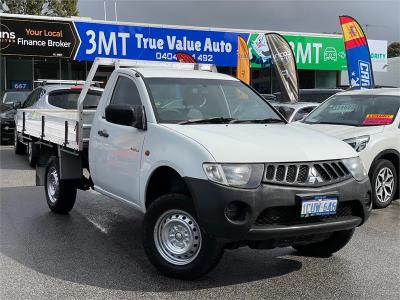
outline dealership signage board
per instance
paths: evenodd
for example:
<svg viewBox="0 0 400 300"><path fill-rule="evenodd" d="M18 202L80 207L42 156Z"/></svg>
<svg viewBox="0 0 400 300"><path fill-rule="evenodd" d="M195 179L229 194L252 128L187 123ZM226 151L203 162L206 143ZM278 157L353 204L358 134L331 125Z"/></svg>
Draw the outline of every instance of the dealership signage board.
<svg viewBox="0 0 400 300"><path fill-rule="evenodd" d="M82 41L74 59L81 60L93 60L97 57L104 57L134 59L149 60L176 61L175 53L179 52L186 52L193 56L200 63L212 63L217 65L236 66L237 40L238 33L228 32L195 30L136 26L92 23L84 22L74 22L79 36Z"/></svg>
<svg viewBox="0 0 400 300"><path fill-rule="evenodd" d="M237 62L237 47L238 35L242 36L247 42L252 68L258 68L270 65L270 58L263 33L254 33L175 28L167 27L143 26L124 24L74 21L51 19L29 19L5 17L0 16L0 50L2 55L8 55L68 58L85 61L91 61L98 57L104 57L147 60L176 61L175 52L185 52L190 54L200 63L210 63L220 66L226 66L235 67ZM342 37L331 36L284 35L293 49L298 69L323 70L346 70L346 61ZM379 62L379 70L386 64L386 41L377 41L375 48L370 40L372 61L375 69L375 61Z"/></svg>
<svg viewBox="0 0 400 300"><path fill-rule="evenodd" d="M373 70L375 72L386 72L387 68L387 41L381 40L368 40L368 42Z"/></svg>
<svg viewBox="0 0 400 300"><path fill-rule="evenodd" d="M339 37L328 37L308 36L284 35L285 38L291 46L295 55L298 69L323 70L346 70L347 68L343 42L343 39ZM270 56L268 48L266 45L264 34L260 33L253 33L249 36L248 45L252 61L251 68L258 68L270 65Z"/></svg>
<svg viewBox="0 0 400 300"><path fill-rule="evenodd" d="M73 58L78 44L78 39L72 23L67 21L33 20L14 18L2 18L0 20L0 50L2 55L34 56L47 57L52 57Z"/></svg>

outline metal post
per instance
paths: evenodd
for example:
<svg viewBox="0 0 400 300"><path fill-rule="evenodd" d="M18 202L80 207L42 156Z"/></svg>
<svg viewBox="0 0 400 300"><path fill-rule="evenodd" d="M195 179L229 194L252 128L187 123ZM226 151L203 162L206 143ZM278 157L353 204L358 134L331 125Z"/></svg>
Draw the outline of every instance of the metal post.
<svg viewBox="0 0 400 300"><path fill-rule="evenodd" d="M22 133L26 132L25 131L25 119L26 121L25 116L25 110L23 113L23 122Z"/></svg>
<svg viewBox="0 0 400 300"><path fill-rule="evenodd" d="M68 121L65 121L65 135L64 140L65 138L64 145L65 147L68 143Z"/></svg>
<svg viewBox="0 0 400 300"><path fill-rule="evenodd" d="M41 139L42 139L46 136L44 135L45 121L45 117L46 116L42 115L41 120L42 121L41 126L42 124L41 128L42 126L41 130L42 128Z"/></svg>

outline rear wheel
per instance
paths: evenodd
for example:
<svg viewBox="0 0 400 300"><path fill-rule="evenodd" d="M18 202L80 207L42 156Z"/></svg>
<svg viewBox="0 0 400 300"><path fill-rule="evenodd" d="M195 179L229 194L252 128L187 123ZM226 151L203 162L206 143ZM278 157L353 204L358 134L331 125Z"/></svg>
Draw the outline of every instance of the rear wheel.
<svg viewBox="0 0 400 300"><path fill-rule="evenodd" d="M26 152L26 147L23 143L19 141L17 132L15 129L14 134L14 150L15 154L20 155L25 154Z"/></svg>
<svg viewBox="0 0 400 300"><path fill-rule="evenodd" d="M61 214L67 214L73 207L75 202L76 196L76 187L69 181L60 179L60 175L59 171L58 160L56 157L52 157L49 162L46 168L45 177L45 191L47 203L49 207L53 212Z"/></svg>
<svg viewBox="0 0 400 300"><path fill-rule="evenodd" d="M295 245L292 247L302 254L309 255L307 256L325 257L329 256L334 253L340 250L347 245L347 244L351 239L355 230L355 229L333 232L328 238L322 241L314 243L303 245Z"/></svg>
<svg viewBox="0 0 400 300"><path fill-rule="evenodd" d="M375 208L384 208L388 206L393 200L395 196L396 192L396 188L398 185L398 179L395 167L394 167L393 163L385 159L381 159L374 165L371 177L372 190L373 198L373 204Z"/></svg>
<svg viewBox="0 0 400 300"><path fill-rule="evenodd" d="M167 194L156 199L150 206L147 211L144 219L143 236L143 243L146 254L155 267L167 276L175 278L190 280L195 279L207 273L217 264L221 257L223 251L221 245L213 238L201 229L197 222L191 198L187 196L179 194Z"/></svg>
<svg viewBox="0 0 400 300"><path fill-rule="evenodd" d="M38 145L33 142L29 142L27 146L28 158L29 165L33 168L35 168L38 160L39 154L40 149Z"/></svg>

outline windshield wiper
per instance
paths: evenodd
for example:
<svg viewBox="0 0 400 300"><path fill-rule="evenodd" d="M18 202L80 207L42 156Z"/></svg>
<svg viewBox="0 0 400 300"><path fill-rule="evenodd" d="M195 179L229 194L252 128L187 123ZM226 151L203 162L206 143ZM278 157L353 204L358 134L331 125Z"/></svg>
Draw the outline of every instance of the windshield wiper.
<svg viewBox="0 0 400 300"><path fill-rule="evenodd" d="M213 118L195 119L191 120L187 120L179 122L177 123L181 125L192 124L198 124L217 123L228 123L236 119L231 118L219 117L218 117L213 117Z"/></svg>
<svg viewBox="0 0 400 300"><path fill-rule="evenodd" d="M304 123L313 125L314 124L322 124L337 125L350 126L359 127L359 125L355 124L346 123L336 122L320 121L322 122L304 122Z"/></svg>
<svg viewBox="0 0 400 300"><path fill-rule="evenodd" d="M271 118L267 118L263 119L258 119L240 120L234 120L230 121L230 124L241 123L258 123L262 124L273 123L286 123L285 121L281 119Z"/></svg>

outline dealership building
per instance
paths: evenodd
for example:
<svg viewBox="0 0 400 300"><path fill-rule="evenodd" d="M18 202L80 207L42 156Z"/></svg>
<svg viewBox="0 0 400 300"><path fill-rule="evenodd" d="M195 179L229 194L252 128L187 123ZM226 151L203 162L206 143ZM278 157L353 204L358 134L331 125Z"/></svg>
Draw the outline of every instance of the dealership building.
<svg viewBox="0 0 400 300"><path fill-rule="evenodd" d="M220 72L236 75L238 35L247 41L251 66L251 85L262 93L272 93L278 91L279 87L271 63L271 57L263 34L272 30L249 30L218 28L211 28L101 21L88 18L60 18L4 14L0 14L0 97L6 90L33 89L35 79L85 79L95 57L103 57L160 61L176 61L175 54L182 51L193 56L198 63L208 63L215 64ZM321 34L286 32L280 32L291 45L295 55L299 76L300 88L333 88L342 85L342 71L347 70L345 53L342 36L334 34ZM369 40L369 44L374 72L384 72L387 65L387 41ZM110 71L105 69L97 73L97 80L106 82Z"/></svg>

